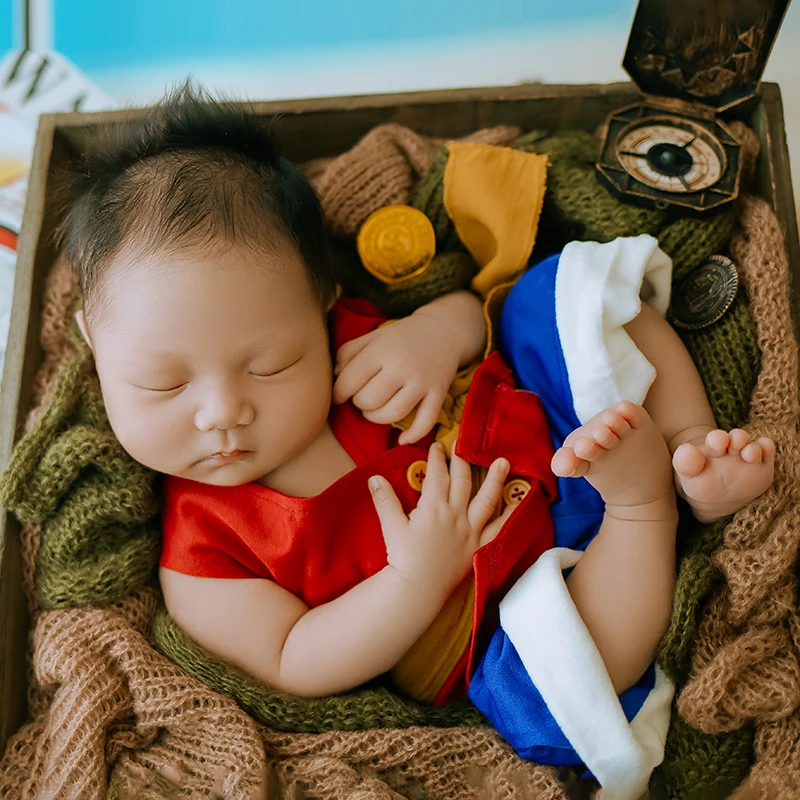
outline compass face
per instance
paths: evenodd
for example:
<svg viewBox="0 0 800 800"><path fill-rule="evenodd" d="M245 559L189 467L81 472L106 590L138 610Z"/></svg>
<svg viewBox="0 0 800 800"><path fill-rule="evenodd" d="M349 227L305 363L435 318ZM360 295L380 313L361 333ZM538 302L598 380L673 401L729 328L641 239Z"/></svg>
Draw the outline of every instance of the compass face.
<svg viewBox="0 0 800 800"><path fill-rule="evenodd" d="M617 154L620 164L633 178L654 189L672 193L702 192L717 183L725 171L726 165L725 154L720 144L710 132L686 120L652 117L630 123L620 133L617 142Z"/></svg>

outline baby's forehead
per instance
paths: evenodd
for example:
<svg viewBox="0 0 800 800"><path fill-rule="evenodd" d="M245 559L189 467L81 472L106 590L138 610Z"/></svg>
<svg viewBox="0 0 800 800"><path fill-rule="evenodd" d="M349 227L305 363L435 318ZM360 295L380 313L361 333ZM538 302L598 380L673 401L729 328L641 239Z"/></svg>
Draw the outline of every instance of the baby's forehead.
<svg viewBox="0 0 800 800"><path fill-rule="evenodd" d="M253 328L258 329L271 318L285 319L288 313L301 317L320 313L320 303L300 257L288 247L269 249L235 246L228 243L200 240L196 246L171 247L158 250L138 249L132 245L110 260L87 308L87 317L101 325L130 328L138 324L157 324L162 329L191 321L198 316L210 319L221 318L226 327L235 327L239 317L245 316Z"/></svg>

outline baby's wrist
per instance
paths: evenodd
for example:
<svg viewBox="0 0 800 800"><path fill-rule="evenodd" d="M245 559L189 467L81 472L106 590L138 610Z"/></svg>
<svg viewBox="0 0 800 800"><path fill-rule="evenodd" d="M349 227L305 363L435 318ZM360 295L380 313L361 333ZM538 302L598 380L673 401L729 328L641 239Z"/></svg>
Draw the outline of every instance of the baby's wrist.
<svg viewBox="0 0 800 800"><path fill-rule="evenodd" d="M390 564L385 569L391 578L402 586L404 591L411 593L426 607L440 607L443 603L447 596L444 581L436 580L433 575L411 574Z"/></svg>
<svg viewBox="0 0 800 800"><path fill-rule="evenodd" d="M442 297L416 310L412 316L426 317L436 324L442 336L437 337L437 344L443 344L446 340L452 348L455 361L460 368L475 361L484 350L486 341L486 327L480 300L470 292L463 290Z"/></svg>

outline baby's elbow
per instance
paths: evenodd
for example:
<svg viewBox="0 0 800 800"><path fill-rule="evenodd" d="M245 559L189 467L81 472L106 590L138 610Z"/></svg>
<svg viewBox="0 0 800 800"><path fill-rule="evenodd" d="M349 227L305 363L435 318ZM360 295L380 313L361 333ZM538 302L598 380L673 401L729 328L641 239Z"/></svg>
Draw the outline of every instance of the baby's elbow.
<svg viewBox="0 0 800 800"><path fill-rule="evenodd" d="M273 686L281 692L305 699L316 699L337 693L327 678L306 670L289 667L285 667L280 670Z"/></svg>

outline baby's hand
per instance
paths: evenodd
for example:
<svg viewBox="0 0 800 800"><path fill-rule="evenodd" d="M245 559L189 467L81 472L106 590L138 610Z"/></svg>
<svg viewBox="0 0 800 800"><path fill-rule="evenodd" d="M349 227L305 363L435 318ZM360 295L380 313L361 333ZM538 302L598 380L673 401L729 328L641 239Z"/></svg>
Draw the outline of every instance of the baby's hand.
<svg viewBox="0 0 800 800"><path fill-rule="evenodd" d="M482 534L500 499L509 464L505 459L498 459L492 464L484 483L471 501L471 473L469 464L453 454L449 474L442 445L436 442L430 449L426 475L418 505L407 518L396 495L386 480L377 475L370 479L370 486L386 544L389 564L422 593L436 601L443 601L462 580L471 567L473 554L482 542Z"/></svg>
<svg viewBox="0 0 800 800"><path fill-rule="evenodd" d="M338 351L335 373L337 377L333 391L334 402L341 403L351 398L367 419L378 424L390 424L403 419L417 407L416 417L411 427L398 438L401 444L412 443L419 440L433 428L447 391L459 367L459 353L449 339L440 337L435 318L424 315L412 315L344 344Z"/></svg>
<svg viewBox="0 0 800 800"><path fill-rule="evenodd" d="M333 392L333 402L342 403L351 398L367 419L380 424L389 424L400 421L416 408L416 417L411 427L400 435L399 444L415 443L433 428L448 389L460 366L472 362L483 350L485 339L485 329L480 301L467 292L457 292L438 299L419 309L411 315L345 344L338 351L335 372L337 378Z"/></svg>

